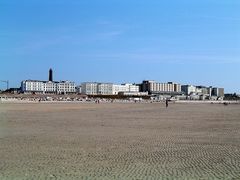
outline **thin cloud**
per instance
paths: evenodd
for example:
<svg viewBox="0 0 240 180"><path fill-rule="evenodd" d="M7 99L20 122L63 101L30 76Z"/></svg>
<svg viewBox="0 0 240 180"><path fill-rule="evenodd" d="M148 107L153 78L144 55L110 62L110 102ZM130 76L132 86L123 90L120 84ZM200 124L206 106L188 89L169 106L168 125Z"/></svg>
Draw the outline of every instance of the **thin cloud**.
<svg viewBox="0 0 240 180"><path fill-rule="evenodd" d="M240 18L234 17L223 17L217 16L219 17L215 16L202 16L199 18L210 19L216 20L220 20L223 21L221 20L232 21L240 21Z"/></svg>
<svg viewBox="0 0 240 180"><path fill-rule="evenodd" d="M112 39L117 37L123 34L123 31L110 31L108 32L98 33L97 36L97 38L104 39Z"/></svg>
<svg viewBox="0 0 240 180"><path fill-rule="evenodd" d="M108 60L112 60L110 61L118 60L131 61L135 61L139 63L144 63L148 62L155 63L164 63L183 64L187 64L185 63L194 64L229 64L240 63L240 58L236 57L230 57L232 56L227 57L207 55L196 55L198 54L192 55L186 55L178 54L174 55L170 54L144 53L113 53L107 54L101 53L95 54L84 54L79 56L79 57L97 60L103 60L101 59Z"/></svg>
<svg viewBox="0 0 240 180"><path fill-rule="evenodd" d="M96 24L99 25L111 25L112 23L110 21L106 20L99 20L99 22L98 20Z"/></svg>

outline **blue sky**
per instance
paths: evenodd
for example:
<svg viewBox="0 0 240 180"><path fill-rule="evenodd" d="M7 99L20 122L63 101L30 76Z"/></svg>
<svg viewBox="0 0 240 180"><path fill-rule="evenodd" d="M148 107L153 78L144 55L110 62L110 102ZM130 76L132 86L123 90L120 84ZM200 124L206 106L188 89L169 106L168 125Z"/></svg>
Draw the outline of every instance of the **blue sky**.
<svg viewBox="0 0 240 180"><path fill-rule="evenodd" d="M0 0L0 62L1 66L0 75L0 80L9 80L11 88L19 86L22 79L32 79L47 80L49 67L53 67L55 80L71 80L79 83L85 81L98 81L119 83L134 82L138 83L145 79L151 79L161 82L174 81L182 84L209 85L225 87L226 92L240 92L240 0L234 0L136 0L34 0ZM5 84L1 83L0 88L4 88Z"/></svg>

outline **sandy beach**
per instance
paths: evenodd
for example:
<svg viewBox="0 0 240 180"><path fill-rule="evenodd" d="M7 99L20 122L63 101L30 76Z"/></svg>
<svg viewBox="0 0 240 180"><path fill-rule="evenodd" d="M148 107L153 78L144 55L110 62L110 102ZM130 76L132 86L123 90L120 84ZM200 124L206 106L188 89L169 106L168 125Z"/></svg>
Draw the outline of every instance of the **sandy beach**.
<svg viewBox="0 0 240 180"><path fill-rule="evenodd" d="M0 103L0 179L102 179L180 179L240 179L240 104L231 104L227 106L220 104L206 104L170 103L167 109L162 103L61 103Z"/></svg>

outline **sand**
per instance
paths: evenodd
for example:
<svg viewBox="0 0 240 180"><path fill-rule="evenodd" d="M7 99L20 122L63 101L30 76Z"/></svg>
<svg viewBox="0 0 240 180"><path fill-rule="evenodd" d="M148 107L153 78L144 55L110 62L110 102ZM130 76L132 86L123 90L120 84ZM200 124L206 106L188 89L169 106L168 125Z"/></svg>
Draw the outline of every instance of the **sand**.
<svg viewBox="0 0 240 180"><path fill-rule="evenodd" d="M83 103L0 103L0 179L110 179L191 179L240 179L240 105L204 104L170 104L167 110L163 104L155 103L107 103L103 104Z"/></svg>

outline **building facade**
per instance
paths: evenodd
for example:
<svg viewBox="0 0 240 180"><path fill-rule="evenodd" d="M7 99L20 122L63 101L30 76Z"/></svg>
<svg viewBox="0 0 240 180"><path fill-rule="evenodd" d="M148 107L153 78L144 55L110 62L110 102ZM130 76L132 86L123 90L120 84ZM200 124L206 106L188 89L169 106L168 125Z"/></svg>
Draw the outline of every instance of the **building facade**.
<svg viewBox="0 0 240 180"><path fill-rule="evenodd" d="M159 83L155 81L143 81L141 86L142 86L141 88L143 92L148 92L149 94L162 93L180 93L181 91L181 85L177 83L172 82L164 83Z"/></svg>
<svg viewBox="0 0 240 180"><path fill-rule="evenodd" d="M55 82L50 81L48 82L43 82L43 92L46 93L56 93L57 91L57 83Z"/></svg>
<svg viewBox="0 0 240 180"><path fill-rule="evenodd" d="M111 94L116 95L118 95L119 92L126 92L127 91L127 87L124 85L113 85L113 93Z"/></svg>
<svg viewBox="0 0 240 180"><path fill-rule="evenodd" d="M113 84L111 83L106 83L90 82L85 82L81 84L81 89L83 94L90 95L112 95L113 89Z"/></svg>
<svg viewBox="0 0 240 180"><path fill-rule="evenodd" d="M99 83L97 87L97 93L100 95L112 95L113 91L113 84L111 83Z"/></svg>
<svg viewBox="0 0 240 180"><path fill-rule="evenodd" d="M215 87L213 88L212 89L212 96L223 97L224 97L224 88L219 88Z"/></svg>
<svg viewBox="0 0 240 180"><path fill-rule="evenodd" d="M43 81L31 80L24 80L26 81L22 81L21 84L21 91L25 93L43 93L44 91L44 83Z"/></svg>
<svg viewBox="0 0 240 180"><path fill-rule="evenodd" d="M76 91L76 86L74 82L66 81L57 82L55 81L46 81L30 80L26 80L21 82L21 92L26 93L49 94L64 94L75 93Z"/></svg>
<svg viewBox="0 0 240 180"><path fill-rule="evenodd" d="M140 87L138 85L134 84L125 84L123 85L127 86L127 92L140 92Z"/></svg>
<svg viewBox="0 0 240 180"><path fill-rule="evenodd" d="M134 92L139 92L139 86L138 86L134 84L126 84L116 85L112 83L108 83L90 82L85 82L81 84L81 90L83 94L92 95L118 95L120 91L121 92L131 92L136 93Z"/></svg>
<svg viewBox="0 0 240 180"><path fill-rule="evenodd" d="M80 84L79 86L76 87L76 91L79 95L80 94L82 93L82 88Z"/></svg>
<svg viewBox="0 0 240 180"><path fill-rule="evenodd" d="M89 95L97 95L97 89L98 83L94 82L85 82L81 84L81 93Z"/></svg>
<svg viewBox="0 0 240 180"><path fill-rule="evenodd" d="M113 85L113 93L111 94L115 95L119 94L121 92L131 92L135 93L140 92L140 89L138 85L132 84L122 84L120 85Z"/></svg>
<svg viewBox="0 0 240 180"><path fill-rule="evenodd" d="M30 80L26 80L21 82L21 92L26 93L34 93L53 94L61 94L76 93L76 86L74 82L67 81L63 81L57 82L59 81L53 81L53 71L51 68L49 71L49 81Z"/></svg>
<svg viewBox="0 0 240 180"><path fill-rule="evenodd" d="M224 88L220 88L209 86L211 87L201 86L186 85L182 85L181 88L185 95L186 95L190 98L188 99L202 99L200 100L208 99L212 99L214 97L224 97Z"/></svg>
<svg viewBox="0 0 240 180"><path fill-rule="evenodd" d="M57 84L57 88L56 91L57 89L57 94L65 94L72 93L76 93L76 84L74 82L66 81L61 81L57 83L55 84Z"/></svg>
<svg viewBox="0 0 240 180"><path fill-rule="evenodd" d="M182 85L181 87L181 91L184 92L185 95L195 94L196 92L196 86L190 85Z"/></svg>

